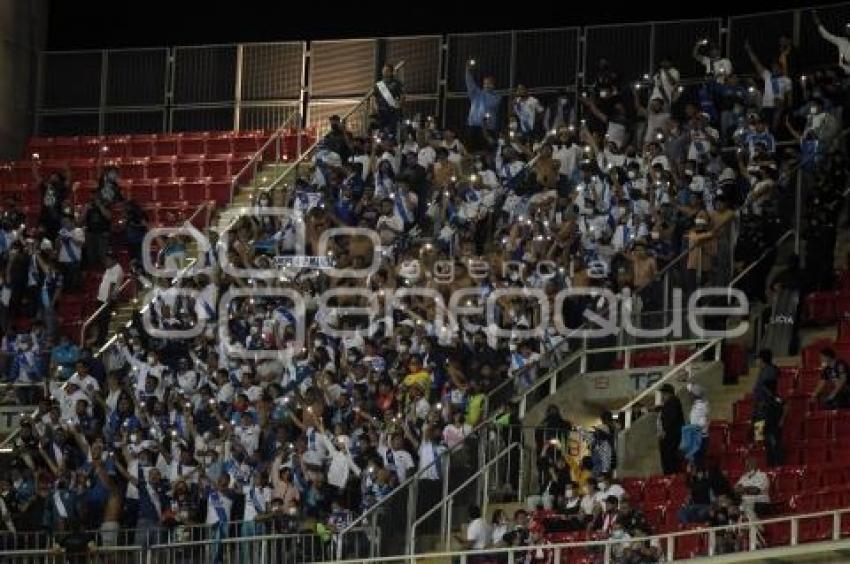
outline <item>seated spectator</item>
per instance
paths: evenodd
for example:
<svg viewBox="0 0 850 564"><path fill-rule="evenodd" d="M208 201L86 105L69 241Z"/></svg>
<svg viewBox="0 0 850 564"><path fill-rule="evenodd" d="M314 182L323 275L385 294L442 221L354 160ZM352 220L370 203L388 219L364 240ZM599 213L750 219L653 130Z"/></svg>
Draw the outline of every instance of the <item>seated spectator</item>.
<svg viewBox="0 0 850 564"><path fill-rule="evenodd" d="M812 399L819 400L826 409L844 408L850 406L850 387L848 387L848 365L843 359L837 358L835 351L828 347L821 350L820 354L821 366L821 379L812 394Z"/></svg>
<svg viewBox="0 0 850 564"><path fill-rule="evenodd" d="M758 516L764 514L770 501L769 491L770 487L770 482L766 473L761 470L757 469L755 458L750 457L746 459L745 465L746 471L737 482L735 486L735 493L741 500L741 511L749 520L754 521L758 520Z"/></svg>

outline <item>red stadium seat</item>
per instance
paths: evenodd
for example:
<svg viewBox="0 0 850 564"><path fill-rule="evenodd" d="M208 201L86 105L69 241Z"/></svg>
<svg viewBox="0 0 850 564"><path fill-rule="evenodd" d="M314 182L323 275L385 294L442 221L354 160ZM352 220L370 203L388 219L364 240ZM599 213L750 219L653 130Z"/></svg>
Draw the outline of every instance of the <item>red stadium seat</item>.
<svg viewBox="0 0 850 564"><path fill-rule="evenodd" d="M154 157L149 161L147 169L147 178L152 179L161 179L168 180L174 177L174 164L177 158L172 156L173 157Z"/></svg>
<svg viewBox="0 0 850 564"><path fill-rule="evenodd" d="M207 188L207 199L216 201L217 205L225 205L230 202L231 186L231 182L227 181L214 180L208 177Z"/></svg>
<svg viewBox="0 0 850 564"><path fill-rule="evenodd" d="M135 135L130 138L127 156L135 158L146 158L155 155L154 147L156 139L156 135Z"/></svg>
<svg viewBox="0 0 850 564"><path fill-rule="evenodd" d="M69 162L69 168L72 179L81 181L90 180L97 180L97 171L95 158L87 158L85 159L74 159Z"/></svg>
<svg viewBox="0 0 850 564"><path fill-rule="evenodd" d="M695 558L708 555L708 542L707 533L698 533L702 526L693 526L694 533L686 536L679 536L675 538L674 553L676 560L681 560ZM689 530L691 527L687 527Z"/></svg>
<svg viewBox="0 0 850 564"><path fill-rule="evenodd" d="M739 400L734 403L733 412L733 417L735 422L743 422L752 420L753 402L752 397L749 396L740 400Z"/></svg>
<svg viewBox="0 0 850 564"><path fill-rule="evenodd" d="M830 441L814 441L810 440L798 446L802 452L802 463L808 466L823 465L830 462L830 453L833 446Z"/></svg>
<svg viewBox="0 0 850 564"><path fill-rule="evenodd" d="M652 530L659 530L665 521L665 512L666 508L663 504L654 506L644 507L644 515Z"/></svg>
<svg viewBox="0 0 850 564"><path fill-rule="evenodd" d="M812 483L816 483L823 488L830 488L840 486L845 483L846 475L844 467L836 466L829 466L818 469L816 475L812 478ZM841 503L839 499L837 503Z"/></svg>
<svg viewBox="0 0 850 564"><path fill-rule="evenodd" d="M77 137L57 137L54 141L51 153L51 158L58 159L71 159L83 156L79 149L80 145L80 139Z"/></svg>
<svg viewBox="0 0 850 564"><path fill-rule="evenodd" d="M207 184L205 180L186 180L181 185L181 199L191 205L196 206L207 199Z"/></svg>
<svg viewBox="0 0 850 564"><path fill-rule="evenodd" d="M180 181L160 180L154 186L154 198L159 204L168 205L182 200L180 190Z"/></svg>
<svg viewBox="0 0 850 564"><path fill-rule="evenodd" d="M188 155L202 155L207 153L206 143L209 133L200 133L196 134L185 134L180 138L179 149L179 155L183 156Z"/></svg>
<svg viewBox="0 0 850 564"><path fill-rule="evenodd" d="M168 135L158 135L155 140L154 145L155 156L175 156L179 154L179 147L182 134L170 134Z"/></svg>
<svg viewBox="0 0 850 564"><path fill-rule="evenodd" d="M125 160L121 162L120 169L120 174L122 178L136 180L145 179L147 173L148 159L133 159L131 160Z"/></svg>
<svg viewBox="0 0 850 564"><path fill-rule="evenodd" d="M128 198L142 204L153 201L154 199L154 194L153 183L146 181L134 181L128 184Z"/></svg>
<svg viewBox="0 0 850 564"><path fill-rule="evenodd" d="M826 324L834 322L836 318L835 303L834 299L835 297L834 292L813 292L806 296L803 306L803 321L819 324Z"/></svg>
<svg viewBox="0 0 850 564"><path fill-rule="evenodd" d="M804 427L804 435L805 439L827 439L832 437L832 421L837 413L833 411L819 411L810 414L805 420Z"/></svg>
<svg viewBox="0 0 850 564"><path fill-rule="evenodd" d="M174 168L176 177L191 179L201 178L203 175L203 160L198 158L180 158L175 164Z"/></svg>
<svg viewBox="0 0 850 564"><path fill-rule="evenodd" d="M240 153L255 153L260 147L259 138L255 132L241 132L234 135L232 142L233 152Z"/></svg>
<svg viewBox="0 0 850 564"><path fill-rule="evenodd" d="M748 422L736 422L729 428L728 443L730 448L735 448L750 444L752 441L752 425Z"/></svg>
<svg viewBox="0 0 850 564"><path fill-rule="evenodd" d="M233 141L232 143L233 134L229 133L223 133L219 134L214 134L209 137L206 142L206 153L213 155L225 155L233 152Z"/></svg>
<svg viewBox="0 0 850 564"><path fill-rule="evenodd" d="M839 321L838 328L837 338L836 343L841 344L850 343L850 319L843 319Z"/></svg>
<svg viewBox="0 0 850 564"><path fill-rule="evenodd" d="M203 172L204 176L216 179L225 179L230 180L231 173L227 155L226 157L216 156L218 157L204 159L203 164Z"/></svg>

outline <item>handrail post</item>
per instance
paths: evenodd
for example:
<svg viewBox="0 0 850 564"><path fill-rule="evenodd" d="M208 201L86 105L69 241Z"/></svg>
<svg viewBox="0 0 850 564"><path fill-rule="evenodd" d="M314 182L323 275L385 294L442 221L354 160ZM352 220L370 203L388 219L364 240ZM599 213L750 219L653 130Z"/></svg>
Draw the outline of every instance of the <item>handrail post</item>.
<svg viewBox="0 0 850 564"><path fill-rule="evenodd" d="M753 551L757 550L758 537L757 533L759 528L754 524L750 524L749 529L749 545L748 550Z"/></svg>
<svg viewBox="0 0 850 564"><path fill-rule="evenodd" d="M669 536L667 544L667 559L670 563L675 561L675 544L676 536Z"/></svg>
<svg viewBox="0 0 850 564"><path fill-rule="evenodd" d="M798 542L799 528L799 523L798 519L795 515L791 520L790 541L790 546L797 546Z"/></svg>
<svg viewBox="0 0 850 564"><path fill-rule="evenodd" d="M610 543L606 542L604 546L603 559L604 564L610 564L611 562L612 551L612 547Z"/></svg>
<svg viewBox="0 0 850 564"><path fill-rule="evenodd" d="M708 555L713 557L716 553L716 531L712 529L709 532Z"/></svg>
<svg viewBox="0 0 850 564"><path fill-rule="evenodd" d="M446 516L445 520L440 523L446 527L444 539L445 539L445 551L451 551L451 543L452 521L452 511L454 503L454 497L448 499L446 506L447 507ZM485 518L483 514L482 513L482 518Z"/></svg>
<svg viewBox="0 0 850 564"><path fill-rule="evenodd" d="M447 499L449 495L449 467L450 455L443 455L438 463L443 467L442 475L443 477L442 499ZM443 504L441 509L440 524L441 527L447 522L447 513L449 523L451 519L450 513L450 509L447 510L446 504ZM479 441L479 443L484 441Z"/></svg>
<svg viewBox="0 0 850 564"><path fill-rule="evenodd" d="M840 540L841 534L841 514L839 510L833 511L833 540Z"/></svg>

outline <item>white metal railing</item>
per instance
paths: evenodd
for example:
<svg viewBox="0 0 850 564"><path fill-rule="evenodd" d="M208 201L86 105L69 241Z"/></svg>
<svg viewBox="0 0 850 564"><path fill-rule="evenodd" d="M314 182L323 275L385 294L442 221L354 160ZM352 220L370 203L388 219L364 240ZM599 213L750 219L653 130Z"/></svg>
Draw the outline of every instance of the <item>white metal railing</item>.
<svg viewBox="0 0 850 564"><path fill-rule="evenodd" d="M412 554L407 557L384 557L336 561L344 564L406 562L412 564L421 561L457 561L464 564L472 557L499 558L510 564L525 562L525 555L540 552L553 555L551 562L571 562L583 556L595 556L594 561L604 564L613 564L620 549L637 544L655 547L668 562L688 560L695 558L724 555L725 561L741 561L763 559L775 554L785 556L850 548L850 539L842 531L843 516L850 515L850 509L831 510L773 518L718 527L707 527L628 539L609 539L463 551L452 551ZM721 538L736 538L736 550L723 551L717 542ZM810 539L808 530L801 536L805 524L817 519L816 532ZM775 528L787 526L787 538L773 538ZM697 540L695 547L682 544L688 538ZM766 546L765 535L770 541L770 546Z"/></svg>
<svg viewBox="0 0 850 564"><path fill-rule="evenodd" d="M416 493L416 486L426 473L430 473L434 465L438 463L442 464L441 473L443 484L443 498L448 495L448 485L451 472L451 461L454 454L470 447L468 439L477 437L479 444L487 439L489 432L502 413L495 413L478 425L473 430L465 439L446 451L441 457L418 471L396 487L385 497L357 517L346 527L341 530L339 534L344 535L357 528L368 526L377 529L376 522L379 514L383 511L392 503L398 500L401 494L407 493L407 509L405 513L405 525L409 528L415 517L417 505ZM478 462L483 464L483 459Z"/></svg>
<svg viewBox="0 0 850 564"><path fill-rule="evenodd" d="M58 544L49 548L22 550L0 551L0 560L5 564L63 564L67 562L74 562L80 564L99 564L103 563L116 564L144 564L146 560L144 550L139 546L108 547L100 546L90 546L81 553L70 553Z"/></svg>
<svg viewBox="0 0 850 564"><path fill-rule="evenodd" d="M577 351L557 367L538 379L528 388L515 397L519 407L519 418L522 419L528 411L547 398L555 395L561 383L557 377L571 366L577 365L575 373L582 374L588 372L588 358L594 355L616 353L623 353L624 369L631 369L631 361L634 351L665 349L667 350L668 365L676 365L676 351L691 347L703 345L709 341L705 339L692 339L690 340L665 341L614 347L606 347L594 349L587 348ZM543 393L539 390L547 388Z"/></svg>
<svg viewBox="0 0 850 564"><path fill-rule="evenodd" d="M482 500L480 504L482 515L485 515L489 496L489 489L488 485L490 469L513 451L521 448L520 443L514 441L484 465L479 467L475 473L445 496L434 506L419 517L411 526L409 530L409 538L408 553L412 555L416 553L416 530L421 524L429 519L436 511L441 510L439 529L439 538L444 540L446 548L451 546L452 522L452 511L455 499L458 494L466 490L468 486L479 480L483 480L482 495Z"/></svg>
<svg viewBox="0 0 850 564"><path fill-rule="evenodd" d="M297 137L296 162L301 159L302 153L301 149L303 130L301 127L302 119L301 109L298 109L288 117L255 153L237 174L232 177L230 191L230 203L232 204L237 189L240 181L247 171L252 170L252 177L256 177L260 165L266 152L273 143L275 144L275 158L276 162L282 161L288 161L289 155L281 152L281 143L293 128L293 122L296 117L298 122L294 124Z"/></svg>
<svg viewBox="0 0 850 564"><path fill-rule="evenodd" d="M618 411L624 414L624 429L630 428L632 421L632 410L637 407L651 394L655 394L656 403L660 403L659 393L660 387L682 373L687 370L689 366L703 358L704 354L713 348L714 350L714 360L719 361L721 357L721 351L723 338L716 338L706 343L682 362L670 370L651 385L645 389Z"/></svg>

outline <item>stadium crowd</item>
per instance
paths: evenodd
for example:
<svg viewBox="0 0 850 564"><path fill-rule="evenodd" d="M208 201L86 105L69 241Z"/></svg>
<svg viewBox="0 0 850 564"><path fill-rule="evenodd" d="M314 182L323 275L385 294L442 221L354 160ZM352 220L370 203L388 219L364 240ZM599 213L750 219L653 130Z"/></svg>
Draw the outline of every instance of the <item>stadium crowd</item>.
<svg viewBox="0 0 850 564"><path fill-rule="evenodd" d="M98 543L114 546L122 529L132 529L126 542L147 546L172 539L248 536L308 528L327 536L344 529L417 471L420 514L441 499L442 459L450 449L467 449L466 440L486 417L486 393L511 378L517 391L535 382L538 363L574 344L549 325L534 338L497 336L494 324L519 331L536 327L541 317L532 290L551 297L564 288L608 288L638 311L655 312L662 307L656 275L683 253L674 283L689 293L703 285L724 286L793 224L795 167L803 167L811 186L807 212L809 278L796 281L805 290L827 285L846 176L842 139L848 84L843 72L827 69L800 76L794 49L784 36L773 54L748 51L748 61L721 58L719 47L696 38L692 54L707 76L697 84L683 84L669 60L660 59L656 74L625 84L611 64L601 59L583 91L540 101L521 85L505 97L474 59L467 62L466 81L470 105L467 122L439 129L434 118L405 112L404 86L388 64L374 90L371 135L355 137L335 115L309 166L300 166L292 186L256 193L251 214L232 223L227 235L211 233L212 246L186 275L154 276L139 262L146 219L137 212L126 225L126 237L109 240L112 208L133 205L122 198L120 169L106 168L90 204L78 215L68 203L71 179L59 172L37 179L44 199L38 229L26 229L13 200L0 217L0 248L6 268L0 271L0 310L7 382L42 386L14 388L18 402L39 404L35 415L23 417L15 444L16 462L0 480L0 525L7 531L100 531ZM609 420L594 435L589 462L572 470L555 451L543 453L541 493L582 528L624 539L651 532L612 477L615 424ZM64 292L79 286L82 270L104 271L97 299L111 308L126 275L139 282L147 308L99 354L92 353L109 338L109 313L101 316L91 342L77 346L57 330L56 305ZM754 475L734 488L712 485L697 451L689 468L693 493L681 520L728 522L753 510L765 488ZM528 289L498 299L494 322L475 312L465 315L457 330L442 330L438 303L423 293L400 297L399 289L431 289L445 299L469 289L467 307L473 309L499 288ZM518 516L515 528L498 515L488 528L478 513L465 541L473 549L540 541L541 530ZM192 247L191 239L177 235L158 240L157 265L179 271ZM603 308L593 299L570 298L560 313L569 328L579 327L585 310ZM322 233L337 227L359 227L377 233L379 248L358 235L335 236L322 246ZM316 269L278 263L301 253L331 257ZM623 551L621 562L652 562L659 556L650 548ZM749 296L766 300L766 270L749 277ZM379 311L344 315L335 308L363 307L365 293L377 301ZM368 269L375 252L379 261L368 276L345 278L329 269ZM9 319L37 316L31 332L14 334ZM125 246L135 258L127 272L115 262L114 249ZM199 336L170 339L150 330L187 331L199 326ZM246 292L221 311L217 302L231 288ZM671 434L685 426L685 416L671 408ZM688 425L708 427L707 413L690 413ZM303 313L291 295L279 290L295 290L305 301ZM845 52L847 46L820 26L821 33ZM264 215L263 209L291 208L289 215ZM547 553L530 554L525 562L546 562Z"/></svg>

